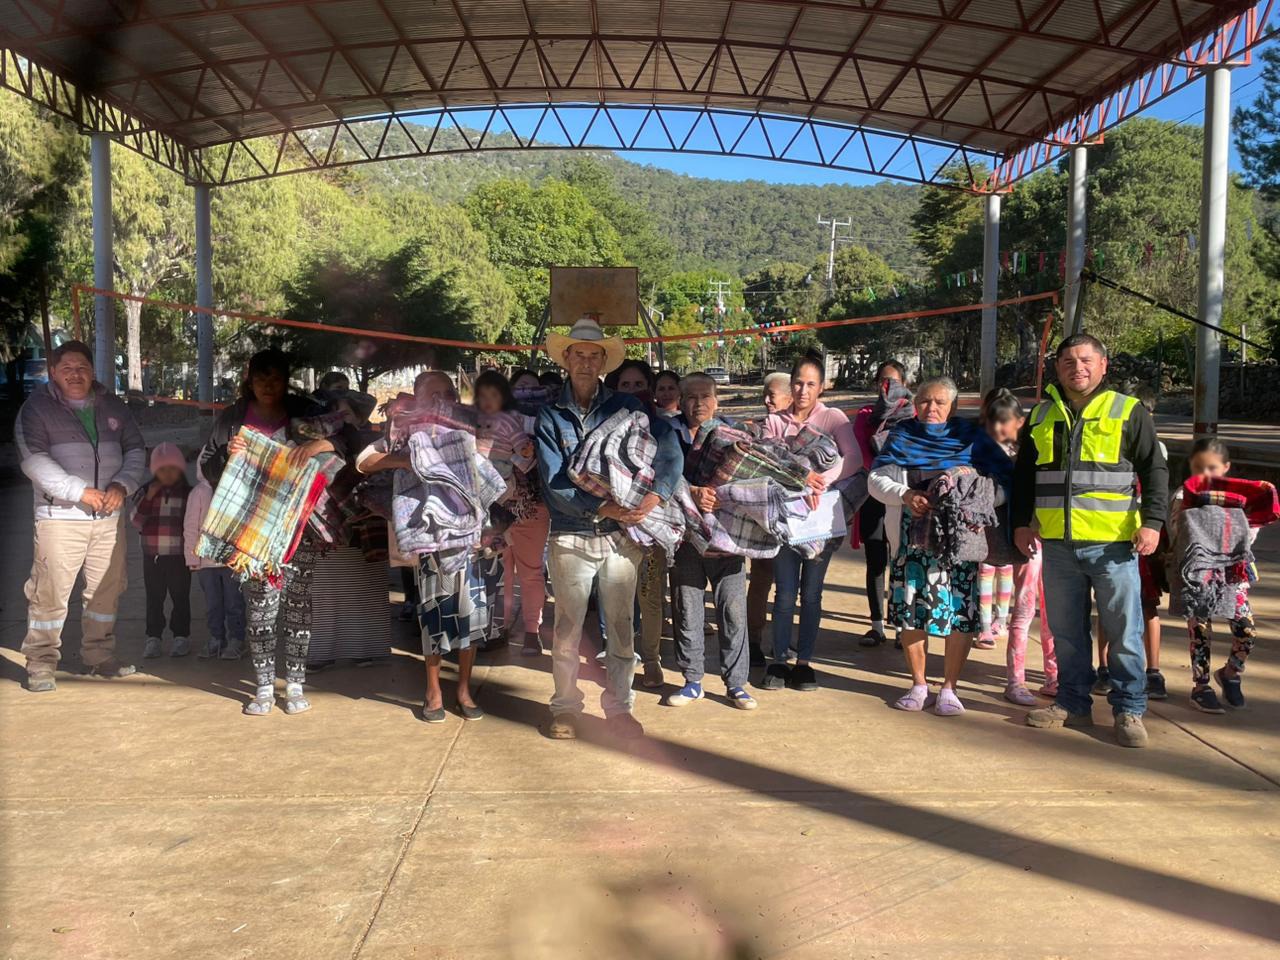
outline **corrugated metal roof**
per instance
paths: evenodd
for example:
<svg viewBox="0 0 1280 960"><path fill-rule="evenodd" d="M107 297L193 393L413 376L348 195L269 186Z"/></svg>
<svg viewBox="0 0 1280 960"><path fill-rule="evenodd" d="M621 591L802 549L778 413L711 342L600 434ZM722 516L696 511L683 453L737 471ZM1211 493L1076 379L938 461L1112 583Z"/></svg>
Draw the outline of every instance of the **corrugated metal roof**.
<svg viewBox="0 0 1280 960"><path fill-rule="evenodd" d="M554 102L700 104L822 119L956 142L1008 156L1048 135L1146 69L1168 61L1254 4L1184 0L809 0L451 0L230 0L211 6L204 0L150 0L145 4L108 4L95 0L11 0L0 6L0 43L188 147L199 148L364 116L468 105Z"/></svg>

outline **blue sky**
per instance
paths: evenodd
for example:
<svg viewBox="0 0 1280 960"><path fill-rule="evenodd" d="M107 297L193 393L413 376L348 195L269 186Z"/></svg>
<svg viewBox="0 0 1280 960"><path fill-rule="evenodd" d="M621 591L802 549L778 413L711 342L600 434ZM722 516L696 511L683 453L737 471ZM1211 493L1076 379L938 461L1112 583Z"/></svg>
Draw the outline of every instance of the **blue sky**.
<svg viewBox="0 0 1280 960"><path fill-rule="evenodd" d="M634 152L621 154L634 161L695 176L729 180L757 179L772 182L817 184L840 183L860 185L874 183L878 178L793 164L726 157ZM1203 122L1204 82L1197 81L1146 110L1143 115L1198 125ZM1261 91L1261 65L1258 57L1259 47L1254 54L1252 66L1234 69L1232 79L1232 108L1249 103ZM1232 144L1232 169L1239 169L1239 159ZM1280 43L1279 39L1262 46Z"/></svg>

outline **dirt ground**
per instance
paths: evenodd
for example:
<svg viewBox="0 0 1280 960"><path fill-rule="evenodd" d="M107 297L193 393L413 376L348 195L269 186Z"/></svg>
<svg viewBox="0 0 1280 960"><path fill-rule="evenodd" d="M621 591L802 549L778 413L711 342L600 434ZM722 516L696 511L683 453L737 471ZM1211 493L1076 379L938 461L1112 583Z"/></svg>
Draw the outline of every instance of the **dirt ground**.
<svg viewBox="0 0 1280 960"><path fill-rule="evenodd" d="M729 956L727 944L742 942L740 957L839 958L1259 958L1280 956L1280 586L1280 538L1268 531L1260 542L1264 579L1255 593L1260 639L1247 675L1248 710L1210 718L1188 707L1188 659L1182 630L1168 625L1163 663L1172 695L1149 713L1150 749L1116 747L1103 703L1093 731L1035 731L1003 699L1003 651L975 652L960 687L969 712L953 720L889 709L907 683L898 651L856 645L867 624L860 557L845 547L830 568L818 654L820 691L762 693L754 714L731 709L713 677L706 700L679 710L640 690L635 709L649 736L631 747L611 741L594 721L578 743L552 742L540 733L551 688L550 657L490 656L477 674L486 720L466 725L454 712L440 727L421 723L422 663L404 634L389 666L323 672L310 687L315 709L301 716L242 717L239 706L251 695L247 661L141 660L143 595L136 541L119 623L119 651L141 669L125 681L92 680L80 673L75 605L56 694L34 695L22 690L23 582L30 566L30 491L11 481L0 494L0 776L0 957L18 960L493 958L671 958ZM583 671L590 715L598 718L599 674L589 661ZM1033 644L1027 660L1035 683L1041 659Z"/></svg>

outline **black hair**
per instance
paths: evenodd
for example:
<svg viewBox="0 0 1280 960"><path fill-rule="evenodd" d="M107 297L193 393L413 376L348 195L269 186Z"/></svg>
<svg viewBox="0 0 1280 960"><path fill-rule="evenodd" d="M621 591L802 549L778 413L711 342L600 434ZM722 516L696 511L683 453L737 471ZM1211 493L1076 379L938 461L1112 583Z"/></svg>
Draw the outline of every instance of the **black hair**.
<svg viewBox="0 0 1280 960"><path fill-rule="evenodd" d="M1158 397L1155 389L1148 385L1144 384L1139 386L1133 391L1133 395L1148 412L1152 414L1156 413L1156 408Z"/></svg>
<svg viewBox="0 0 1280 960"><path fill-rule="evenodd" d="M348 375L338 370L332 370L321 377L318 383L317 390L328 390L349 388L350 383L350 379Z"/></svg>
<svg viewBox="0 0 1280 960"><path fill-rule="evenodd" d="M89 347L81 340L69 340L54 348L50 354L48 364L50 368L56 367L67 354L73 353L83 355L92 366L94 360L93 355Z"/></svg>
<svg viewBox="0 0 1280 960"><path fill-rule="evenodd" d="M1005 422L1009 420L1023 418L1025 414L1020 401L1012 392L1005 388L999 387L991 390L985 395L982 402L980 419L983 424Z"/></svg>
<svg viewBox="0 0 1280 960"><path fill-rule="evenodd" d="M1230 463L1230 451L1226 443L1215 437L1204 437L1195 441L1191 449L1190 457L1194 457L1198 453L1206 452L1214 454L1220 457L1224 463Z"/></svg>
<svg viewBox="0 0 1280 960"><path fill-rule="evenodd" d="M1090 334L1081 332L1071 335L1065 338L1059 343L1055 352L1055 357L1059 356L1065 351L1074 347L1087 345L1092 347L1101 357L1107 358L1108 352L1102 341Z"/></svg>
<svg viewBox="0 0 1280 960"><path fill-rule="evenodd" d="M875 376L876 381L882 379L884 372L888 369L894 369L898 374L901 382L905 387L907 384L907 373L904 365L896 360L890 359L882 362L876 367Z"/></svg>
<svg viewBox="0 0 1280 960"><path fill-rule="evenodd" d="M615 390L623 372L629 369L638 370L645 379L649 392L652 393L656 385L656 376L648 363L639 359L625 359L610 375L613 379L611 384L606 377L606 385Z"/></svg>
<svg viewBox="0 0 1280 960"><path fill-rule="evenodd" d="M241 397L246 400L255 400L251 384L253 377L277 373L281 375L288 391L291 368L288 356L281 350L274 348L268 348L255 353L249 361L241 390Z"/></svg>
<svg viewBox="0 0 1280 960"><path fill-rule="evenodd" d="M825 379L825 364L820 356L812 352L808 352L796 360L791 369L790 376L793 381L805 366L812 366L819 372L820 387Z"/></svg>
<svg viewBox="0 0 1280 960"><path fill-rule="evenodd" d="M681 376L674 371L669 369L664 369L656 373L653 381L655 391L658 381L665 377L669 377L675 381L678 387L681 381Z"/></svg>
<svg viewBox="0 0 1280 960"><path fill-rule="evenodd" d="M510 382L500 371L491 369L484 371L478 375L473 384L473 403L478 406L478 397L480 389L486 387L493 388L499 392L501 400L501 410L506 411L514 409L516 405Z"/></svg>
<svg viewBox="0 0 1280 960"><path fill-rule="evenodd" d="M537 375L541 385L548 387L559 387L564 385L564 378L560 372L556 370L547 370Z"/></svg>
<svg viewBox="0 0 1280 960"><path fill-rule="evenodd" d="M513 385L520 379L525 376L529 376L541 382L537 373L531 369L527 368L518 368L513 370L508 380L509 384Z"/></svg>

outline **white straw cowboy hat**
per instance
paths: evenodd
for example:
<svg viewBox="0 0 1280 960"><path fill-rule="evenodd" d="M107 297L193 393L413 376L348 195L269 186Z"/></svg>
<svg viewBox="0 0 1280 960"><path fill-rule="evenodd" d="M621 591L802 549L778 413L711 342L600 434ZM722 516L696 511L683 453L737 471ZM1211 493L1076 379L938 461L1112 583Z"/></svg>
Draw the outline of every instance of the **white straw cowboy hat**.
<svg viewBox="0 0 1280 960"><path fill-rule="evenodd" d="M602 372L608 373L620 366L625 361L625 344L621 338L606 336L595 318L588 314L579 319L566 335L548 331L546 338L546 350L549 358L563 367L565 351L574 343L590 343L602 347L605 352L605 360Z"/></svg>

